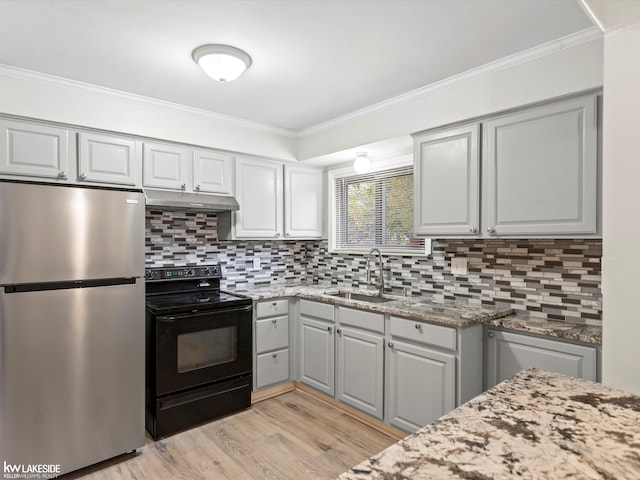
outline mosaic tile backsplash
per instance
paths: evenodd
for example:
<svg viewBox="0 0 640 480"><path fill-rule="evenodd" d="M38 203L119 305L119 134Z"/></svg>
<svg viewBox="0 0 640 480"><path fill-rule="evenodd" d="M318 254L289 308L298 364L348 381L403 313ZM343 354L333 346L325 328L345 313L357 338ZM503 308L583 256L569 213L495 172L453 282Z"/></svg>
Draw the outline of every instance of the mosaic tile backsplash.
<svg viewBox="0 0 640 480"><path fill-rule="evenodd" d="M404 289L413 294L435 299L454 299L480 304L509 306L519 313L574 323L600 325L602 312L601 279L602 240L542 239L466 239L462 240L433 240L433 255L428 257L410 256L384 256L385 285L388 292L399 293ZM329 253L327 241L217 241L217 215L212 213L176 212L148 210L146 221L146 267L220 263L224 273L223 287L231 289L247 286L277 285L305 282L329 281L335 285L347 287L366 287L366 257L362 255ZM452 257L468 257L469 273L463 277L451 274ZM254 257L260 260L260 270L253 270ZM373 262L373 280L377 278L378 265Z"/></svg>

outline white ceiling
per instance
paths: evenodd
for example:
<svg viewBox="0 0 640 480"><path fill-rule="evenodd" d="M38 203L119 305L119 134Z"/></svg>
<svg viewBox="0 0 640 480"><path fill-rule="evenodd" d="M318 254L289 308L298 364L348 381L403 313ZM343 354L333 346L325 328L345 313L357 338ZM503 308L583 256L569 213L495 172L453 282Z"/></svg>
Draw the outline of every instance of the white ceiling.
<svg viewBox="0 0 640 480"><path fill-rule="evenodd" d="M298 133L353 112L513 54L594 27L577 0L131 0L0 0L0 64L16 67L231 116ZM222 85L206 77L190 57L194 47L209 43L231 44L248 52L254 61L250 69L237 81Z"/></svg>

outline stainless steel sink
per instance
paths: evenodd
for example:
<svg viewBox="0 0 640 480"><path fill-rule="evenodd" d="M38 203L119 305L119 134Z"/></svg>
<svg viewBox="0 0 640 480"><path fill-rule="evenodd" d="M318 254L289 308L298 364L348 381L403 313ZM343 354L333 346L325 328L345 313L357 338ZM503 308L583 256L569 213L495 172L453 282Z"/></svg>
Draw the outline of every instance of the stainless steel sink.
<svg viewBox="0 0 640 480"><path fill-rule="evenodd" d="M326 292L326 295L334 296L352 300L363 301L373 303L382 303L394 300L393 299L384 297L370 295L357 293L348 291L339 291L335 292Z"/></svg>

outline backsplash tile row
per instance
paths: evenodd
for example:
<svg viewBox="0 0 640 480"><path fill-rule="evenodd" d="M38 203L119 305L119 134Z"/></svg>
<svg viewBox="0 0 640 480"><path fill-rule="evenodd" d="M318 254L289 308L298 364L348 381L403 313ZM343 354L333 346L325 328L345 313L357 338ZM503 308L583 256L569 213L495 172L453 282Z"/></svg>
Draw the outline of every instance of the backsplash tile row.
<svg viewBox="0 0 640 480"><path fill-rule="evenodd" d="M396 294L406 288L411 294L424 296L438 300L453 299L475 303L506 305L520 313L574 323L601 324L602 303L601 292L601 266L602 242L597 240L531 239L466 239L462 240L433 240L433 256L384 256L385 286ZM217 215L210 213L148 211L146 222L146 267L221 263L224 274L223 287L229 289L254 286L326 281L338 286L366 287L366 257L362 255L328 253L327 241L217 241ZM451 272L451 258L468 257L469 274L455 277ZM378 265L373 261L373 281L377 280ZM260 260L260 269L253 270L254 257Z"/></svg>

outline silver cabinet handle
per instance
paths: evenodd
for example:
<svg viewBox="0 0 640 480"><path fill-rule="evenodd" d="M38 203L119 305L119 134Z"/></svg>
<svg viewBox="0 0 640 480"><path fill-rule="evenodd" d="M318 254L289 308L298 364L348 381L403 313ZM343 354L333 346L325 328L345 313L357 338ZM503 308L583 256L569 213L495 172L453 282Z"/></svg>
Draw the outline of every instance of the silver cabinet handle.
<svg viewBox="0 0 640 480"><path fill-rule="evenodd" d="M67 175L65 171L60 171L57 176L57 178L63 179L67 179Z"/></svg>
<svg viewBox="0 0 640 480"><path fill-rule="evenodd" d="M477 228L473 226L471 226L469 230L472 233L477 233Z"/></svg>
<svg viewBox="0 0 640 480"><path fill-rule="evenodd" d="M186 183L182 183L181 185L181 189L184 190L186 190Z"/></svg>
<svg viewBox="0 0 640 480"><path fill-rule="evenodd" d="M392 342L388 342L388 346L389 348L393 348L394 344Z"/></svg>
<svg viewBox="0 0 640 480"><path fill-rule="evenodd" d="M278 238L282 235L279 233L280 232L276 233L275 237L276 235L276 238Z"/></svg>
<svg viewBox="0 0 640 480"><path fill-rule="evenodd" d="M195 187L195 191L200 191L201 188L200 185L196 185Z"/></svg>
<svg viewBox="0 0 640 480"><path fill-rule="evenodd" d="M492 227L488 227L487 230L487 232L491 234L495 233L495 229Z"/></svg>
<svg viewBox="0 0 640 480"><path fill-rule="evenodd" d="M277 358L277 353L273 353L272 356L273 358Z"/></svg>
<svg viewBox="0 0 640 480"><path fill-rule="evenodd" d="M416 323L415 326L416 329L419 330L423 327L418 323Z"/></svg>
<svg viewBox="0 0 640 480"><path fill-rule="evenodd" d="M328 332L332 332L332 327L330 326L327 327Z"/></svg>
<svg viewBox="0 0 640 480"><path fill-rule="evenodd" d="M342 331L339 327L336 331L336 333L341 334L342 332Z"/></svg>
<svg viewBox="0 0 640 480"><path fill-rule="evenodd" d="M278 323L277 322L277 319L273 319L272 322L274 324Z"/></svg>
<svg viewBox="0 0 640 480"><path fill-rule="evenodd" d="M82 180L86 180L87 176L85 173L81 173L79 176L79 179Z"/></svg>
<svg viewBox="0 0 640 480"><path fill-rule="evenodd" d="M493 332L489 332L488 335L488 337L493 338L495 334Z"/></svg>
<svg viewBox="0 0 640 480"><path fill-rule="evenodd" d="M273 307L277 306L277 302L273 301L275 302L272 302L272 306L275 306Z"/></svg>

